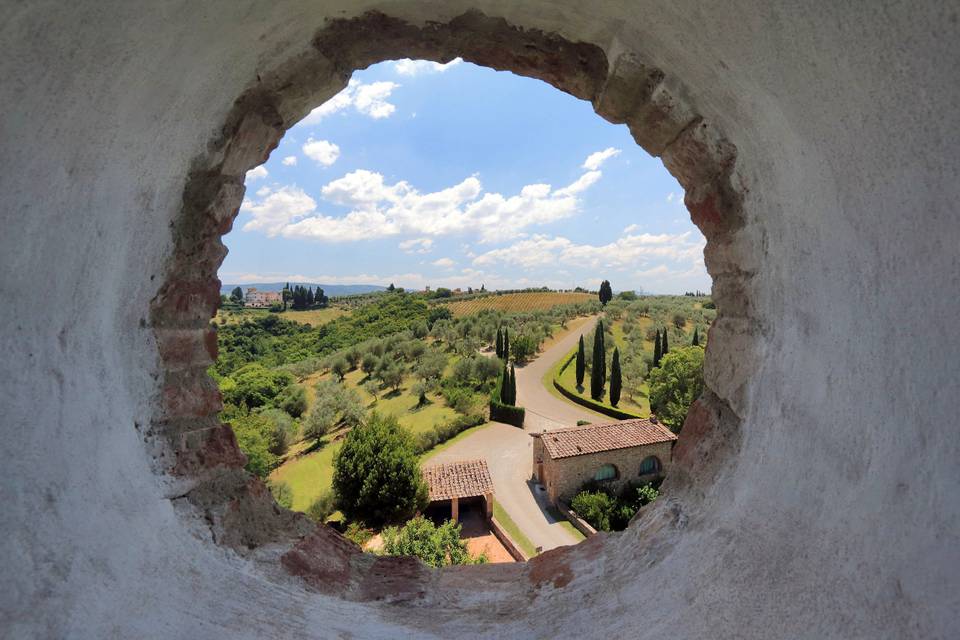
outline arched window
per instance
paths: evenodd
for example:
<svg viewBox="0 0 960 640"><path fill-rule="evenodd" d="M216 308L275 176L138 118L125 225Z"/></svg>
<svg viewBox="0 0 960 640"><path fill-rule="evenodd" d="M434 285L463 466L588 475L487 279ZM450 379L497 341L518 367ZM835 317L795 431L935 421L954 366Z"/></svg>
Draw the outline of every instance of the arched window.
<svg viewBox="0 0 960 640"><path fill-rule="evenodd" d="M661 461L655 456L649 456L641 462L639 472L640 476L658 473L661 471Z"/></svg>
<svg viewBox="0 0 960 640"><path fill-rule="evenodd" d="M618 475L616 467L611 464L603 464L596 472L594 476L594 480L599 481L603 481L616 479Z"/></svg>

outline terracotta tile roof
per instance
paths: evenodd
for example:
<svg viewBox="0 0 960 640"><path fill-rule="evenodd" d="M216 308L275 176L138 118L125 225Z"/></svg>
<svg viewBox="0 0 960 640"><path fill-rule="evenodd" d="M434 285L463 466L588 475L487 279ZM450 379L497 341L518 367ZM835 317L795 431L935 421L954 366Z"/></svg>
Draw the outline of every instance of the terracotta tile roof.
<svg viewBox="0 0 960 640"><path fill-rule="evenodd" d="M479 496L493 492L493 485L486 462L480 459L474 460L453 462L427 467L422 469L423 476L428 485L430 501L447 500L454 497L463 498Z"/></svg>
<svg viewBox="0 0 960 640"><path fill-rule="evenodd" d="M646 419L631 419L608 423L594 424L544 431L540 436L549 456L553 459L572 457L581 455L677 440L677 436L660 423L654 423Z"/></svg>

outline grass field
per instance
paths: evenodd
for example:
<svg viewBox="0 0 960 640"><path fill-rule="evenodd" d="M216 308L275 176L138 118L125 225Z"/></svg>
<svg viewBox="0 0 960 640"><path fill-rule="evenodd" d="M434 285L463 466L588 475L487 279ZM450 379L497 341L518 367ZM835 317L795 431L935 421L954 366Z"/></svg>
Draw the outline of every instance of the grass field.
<svg viewBox="0 0 960 640"><path fill-rule="evenodd" d="M298 443L293 445L286 461L270 475L270 480L288 483L293 493L293 509L303 511L324 492L331 488L333 470L332 466L335 453L340 446L340 441L328 436L323 439L324 446L304 456L296 453L309 447L306 443ZM376 399L360 387L366 375L358 369L345 375L344 384L356 390L369 409L396 416L400 424L415 434L451 421L459 414L446 405L440 395L429 395L431 403L421 408L416 407L418 398L409 391L416 380L412 375L405 378L398 393L385 392ZM317 382L331 375L327 373L309 376L300 382L305 386L308 400L308 411L313 404L316 394L314 387ZM483 425L468 430L424 455L424 459L460 438L474 431Z"/></svg>
<svg viewBox="0 0 960 640"><path fill-rule="evenodd" d="M508 312L525 312L549 309L556 306L568 304L588 302L597 300L596 294L573 292L525 292L500 295L492 295L450 303L445 305L455 317L470 315L485 309L493 309Z"/></svg>
<svg viewBox="0 0 960 640"><path fill-rule="evenodd" d="M527 556L528 558L532 558L537 555L536 548L526 535L520 529L508 514L496 500L494 500L493 514L496 519Z"/></svg>
<svg viewBox="0 0 960 640"><path fill-rule="evenodd" d="M290 310L277 314L281 317L285 319L306 324L310 324L315 327L326 323L337 318L350 313L349 309L337 306L331 306L326 308L301 311L294 311Z"/></svg>
<svg viewBox="0 0 960 640"><path fill-rule="evenodd" d="M350 308L339 306L332 306L322 309L314 309L303 311L294 311L290 310L275 314L284 319L314 326L319 326L351 312ZM245 308L241 310L232 310L220 309L214 319L217 324L233 324L267 315L272 313L266 309L250 308Z"/></svg>
<svg viewBox="0 0 960 640"><path fill-rule="evenodd" d="M333 458L341 443L324 437L324 446L318 450L304 456L300 456L289 460L271 473L270 481L283 482L289 485L293 493L292 509L299 511L304 511L323 493L331 488L333 469Z"/></svg>

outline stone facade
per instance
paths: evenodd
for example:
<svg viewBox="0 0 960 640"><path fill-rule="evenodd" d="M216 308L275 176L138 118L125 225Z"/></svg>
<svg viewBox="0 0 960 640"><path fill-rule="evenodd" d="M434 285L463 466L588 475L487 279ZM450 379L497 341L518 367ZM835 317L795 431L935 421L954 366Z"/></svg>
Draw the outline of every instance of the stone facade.
<svg viewBox="0 0 960 640"><path fill-rule="evenodd" d="M533 446L533 477L546 488L550 502L554 504L560 499L567 501L571 500L585 483L594 478L594 474L604 465L611 464L617 469L617 475L614 479L605 481L617 491L631 481L651 480L658 476L668 473L672 460L672 451L674 442L663 442L556 459L550 458L540 436L535 436ZM643 476L639 474L641 462L649 456L656 456L660 461L660 472Z"/></svg>

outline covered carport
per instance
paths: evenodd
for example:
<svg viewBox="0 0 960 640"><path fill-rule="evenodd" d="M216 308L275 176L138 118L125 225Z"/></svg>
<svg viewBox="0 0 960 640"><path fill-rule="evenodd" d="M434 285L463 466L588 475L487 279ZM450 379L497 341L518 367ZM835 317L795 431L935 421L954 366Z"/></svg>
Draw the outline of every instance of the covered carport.
<svg viewBox="0 0 960 640"><path fill-rule="evenodd" d="M492 518L493 504L493 483L485 460L475 459L476 460L459 461L434 465L423 469L423 476L428 485L430 506L431 510L444 509L449 505L451 521L459 521L461 502L472 501L479 501L486 519Z"/></svg>

